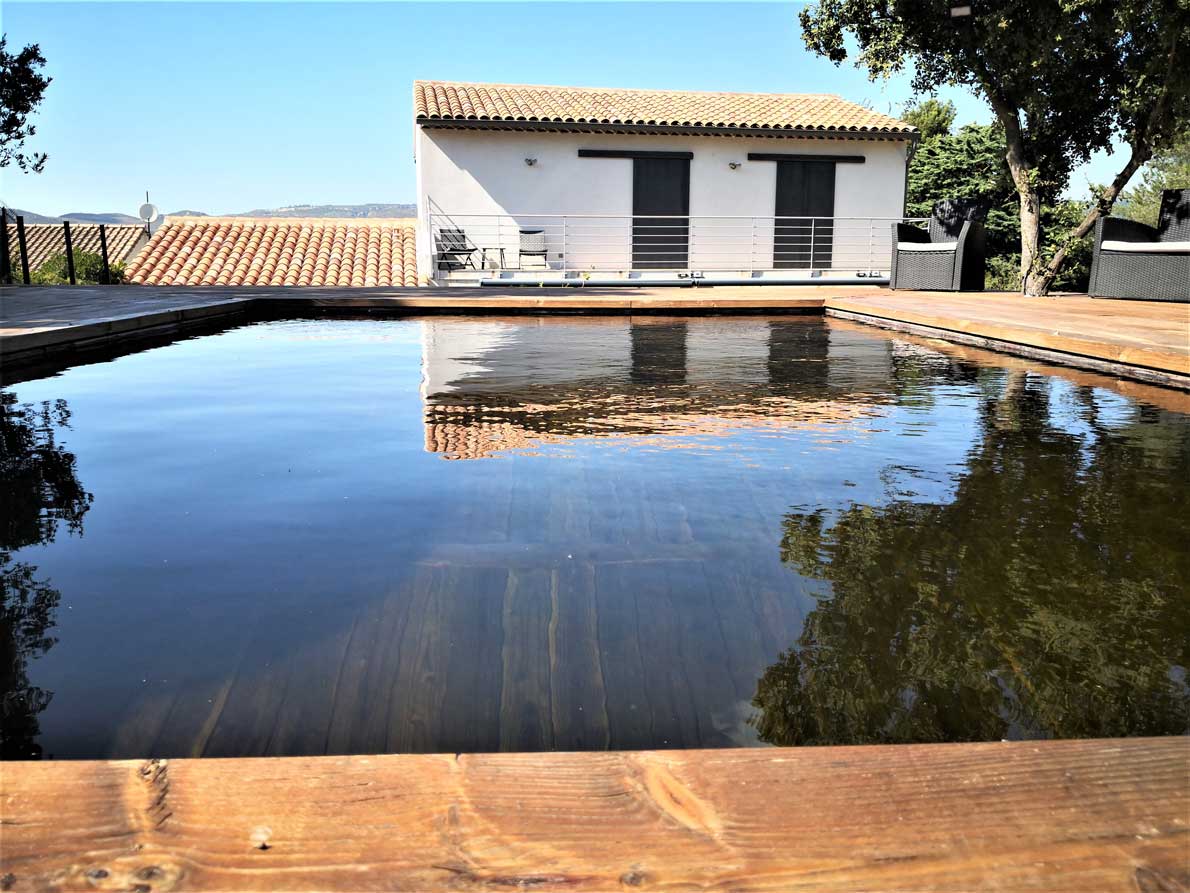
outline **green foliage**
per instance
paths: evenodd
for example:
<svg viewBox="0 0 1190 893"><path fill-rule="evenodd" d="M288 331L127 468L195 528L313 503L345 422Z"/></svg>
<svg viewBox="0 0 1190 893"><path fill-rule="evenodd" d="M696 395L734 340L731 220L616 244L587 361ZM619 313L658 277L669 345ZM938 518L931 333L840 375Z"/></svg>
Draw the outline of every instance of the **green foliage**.
<svg viewBox="0 0 1190 893"><path fill-rule="evenodd" d="M999 739L1003 737L1091 737L1186 733L1190 725L1190 688L1183 669L1190 665L1190 605L1185 590L1190 561L1167 482L1190 476L1190 424L1170 414L1153 426L1154 408L1137 406L1133 418L1100 422L1103 406L1089 386L1063 398L1077 405L1086 432L1052 421L1073 407L1056 404L1053 382L1043 377L973 371L984 394L979 441L968 457L952 498L942 504L907 500L786 516L780 557L799 575L831 584L805 622L801 637L760 679L753 704L762 712L754 722L763 740L781 745Z"/></svg>
<svg viewBox="0 0 1190 893"><path fill-rule="evenodd" d="M1036 221L1031 209L1063 193L1073 168L1118 140L1129 144L1139 157L1167 148L1190 119L1190 67L1184 60L1190 41L1190 4L1184 0L1009 0L974 4L972 16L951 18L951 0L815 0L799 14L805 42L810 49L840 64L852 54L873 79L911 69L914 90L929 95L942 86L963 86L984 97L1004 128L1016 187L1027 200L1018 213L1029 229L1022 232L1022 249L1029 252L1030 290L1048 287L1032 250ZM1102 193L1104 206L1110 206L1115 191Z"/></svg>
<svg viewBox="0 0 1190 893"><path fill-rule="evenodd" d="M35 135L37 129L28 120L36 110L51 80L40 73L46 62L36 44L26 46L14 55L7 50L6 36L0 36L0 170L14 163L23 171L38 173L43 169L47 156L43 153L24 153L25 140Z"/></svg>
<svg viewBox="0 0 1190 893"><path fill-rule="evenodd" d="M1123 195L1116 205L1115 214L1152 225L1157 223L1162 190L1190 188L1190 127L1168 149L1154 157L1142 172L1140 183Z"/></svg>
<svg viewBox="0 0 1190 893"><path fill-rule="evenodd" d="M988 267L986 286L991 289L1020 290L1020 226L1017 195L1005 158L1006 149L1004 131L999 125L967 125L956 134L944 134L922 140L910 161L907 189L907 214L913 217L928 217L935 202L945 198L966 198L979 200L989 208L986 224ZM1043 259L1051 258L1065 234L1075 227L1088 209L1087 203L1052 199L1042 206ZM1091 239L1085 238L1076 243L1054 286L1062 290L1085 290L1089 279Z"/></svg>
<svg viewBox="0 0 1190 893"><path fill-rule="evenodd" d="M953 103L949 101L940 101L935 98L930 98L921 102L907 105L901 115L901 120L917 128L923 141L950 134L957 112Z"/></svg>
<svg viewBox="0 0 1190 893"><path fill-rule="evenodd" d="M68 284L69 280L66 255L62 253L51 257L30 274L31 283L41 285L53 285ZM74 251L76 284L104 284L102 258L101 254L85 251ZM119 284L125 282L125 271L122 263L112 263L110 267L111 278L109 284ZM20 269L19 255L14 261L14 269Z"/></svg>
<svg viewBox="0 0 1190 893"><path fill-rule="evenodd" d="M1015 248L1019 234L1019 220L1002 211L998 215L1002 228L995 242L1001 248L994 256L989 248L992 242L990 223L989 238L988 270L985 282L987 288L993 290L1019 291L1021 287L1019 249ZM1079 223L1090 208L1090 201L1061 200L1053 204L1043 205L1041 219L1041 260L1046 263L1062 245L1066 237ZM1067 258L1054 280L1052 288L1059 291L1085 292L1088 288L1093 251L1093 235L1087 235L1069 244Z"/></svg>
<svg viewBox="0 0 1190 893"><path fill-rule="evenodd" d="M61 525L81 535L84 518L94 499L78 481L75 456L57 442L57 430L69 427L70 411L64 401L19 405L14 394L0 391L0 506L5 507L0 513L0 759L37 757L40 752L36 744L39 714L48 704L52 694L32 684L27 673L28 662L52 647L56 640L50 635L60 598L58 591L35 577L36 568L25 562L12 560L13 550L53 542Z"/></svg>

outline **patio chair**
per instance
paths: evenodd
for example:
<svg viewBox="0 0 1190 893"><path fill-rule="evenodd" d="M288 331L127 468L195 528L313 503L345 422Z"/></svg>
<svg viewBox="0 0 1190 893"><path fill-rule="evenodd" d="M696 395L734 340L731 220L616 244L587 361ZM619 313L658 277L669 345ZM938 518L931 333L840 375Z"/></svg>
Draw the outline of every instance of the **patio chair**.
<svg viewBox="0 0 1190 893"><path fill-rule="evenodd" d="M985 269L985 237L983 220L987 212L986 204L972 200L952 199L936 203L927 229L904 223L892 224L893 242L891 284L892 289L935 290L954 291L983 289Z"/></svg>
<svg viewBox="0 0 1190 893"><path fill-rule="evenodd" d="M466 268L477 269L474 257L479 249L468 240L463 229L459 228L439 228L437 243L437 268L441 271L461 270Z"/></svg>
<svg viewBox="0 0 1190 893"><path fill-rule="evenodd" d="M545 233L540 229L520 229L519 237L518 266L522 269L526 269L525 262L525 257L537 258L542 269L548 269L548 252Z"/></svg>
<svg viewBox="0 0 1190 893"><path fill-rule="evenodd" d="M1124 218L1110 217L1101 218L1096 226L1089 293L1093 297L1190 302L1190 188L1163 191L1157 227Z"/></svg>

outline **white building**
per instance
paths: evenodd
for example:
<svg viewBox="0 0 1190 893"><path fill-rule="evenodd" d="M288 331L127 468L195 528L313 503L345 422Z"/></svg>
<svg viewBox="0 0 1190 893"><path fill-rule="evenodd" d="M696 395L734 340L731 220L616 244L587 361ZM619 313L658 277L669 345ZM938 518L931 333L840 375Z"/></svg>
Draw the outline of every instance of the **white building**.
<svg viewBox="0 0 1190 893"><path fill-rule="evenodd" d="M880 281L889 275L891 223L903 219L907 158L918 135L912 126L828 94L745 94L474 84L421 81L414 83L419 224L418 267L436 283L540 281L576 284L685 281L692 277L713 281Z"/></svg>

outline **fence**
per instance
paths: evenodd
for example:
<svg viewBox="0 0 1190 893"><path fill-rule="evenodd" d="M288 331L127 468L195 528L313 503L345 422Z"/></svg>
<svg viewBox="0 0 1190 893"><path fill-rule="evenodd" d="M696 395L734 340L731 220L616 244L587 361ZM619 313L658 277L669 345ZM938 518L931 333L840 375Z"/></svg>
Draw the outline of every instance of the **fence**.
<svg viewBox="0 0 1190 893"><path fill-rule="evenodd" d="M11 285L16 283L13 267L9 227L10 211L4 207L0 212L0 284ZM29 247L23 215L14 215L20 266L21 284L31 285L31 272L29 260ZM67 278L70 285L77 285L74 249L70 221L63 221L62 225ZM107 239L106 225L101 223L98 228L100 254L102 263L101 284L111 284L112 278Z"/></svg>
<svg viewBox="0 0 1190 893"><path fill-rule="evenodd" d="M505 214L501 215L462 215L433 212L429 216L435 276L463 271L530 270L576 273L660 270L755 273L774 271L839 272L874 278L885 276L891 267L892 225L907 219L886 217L670 216Z"/></svg>

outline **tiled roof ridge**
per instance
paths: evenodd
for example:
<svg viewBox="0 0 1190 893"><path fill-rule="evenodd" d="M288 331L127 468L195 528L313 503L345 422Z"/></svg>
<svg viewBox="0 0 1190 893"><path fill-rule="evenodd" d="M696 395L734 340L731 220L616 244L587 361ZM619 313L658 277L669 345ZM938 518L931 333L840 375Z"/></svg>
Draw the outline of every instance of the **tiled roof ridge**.
<svg viewBox="0 0 1190 893"><path fill-rule="evenodd" d="M745 93L510 84L420 80L413 83L414 120L426 126L550 127L555 126L619 129L650 127L672 130L744 133L839 133L913 139L918 129L889 115L830 93Z"/></svg>
<svg viewBox="0 0 1190 893"><path fill-rule="evenodd" d="M252 224L281 225L289 224L300 225L350 225L354 226L369 225L399 225L412 226L416 224L416 219L412 217L372 218L318 217L255 217L233 216L168 215L162 225L192 223L237 224L235 223Z"/></svg>
<svg viewBox="0 0 1190 893"><path fill-rule="evenodd" d="M831 98L846 102L853 103L837 93L821 92L730 91L677 89L671 88L638 88L544 84L507 83L503 82L480 82L426 79L416 79L413 86L440 86L556 90L606 93L613 92L638 93L650 93L666 95L734 96L745 97L808 97Z"/></svg>

